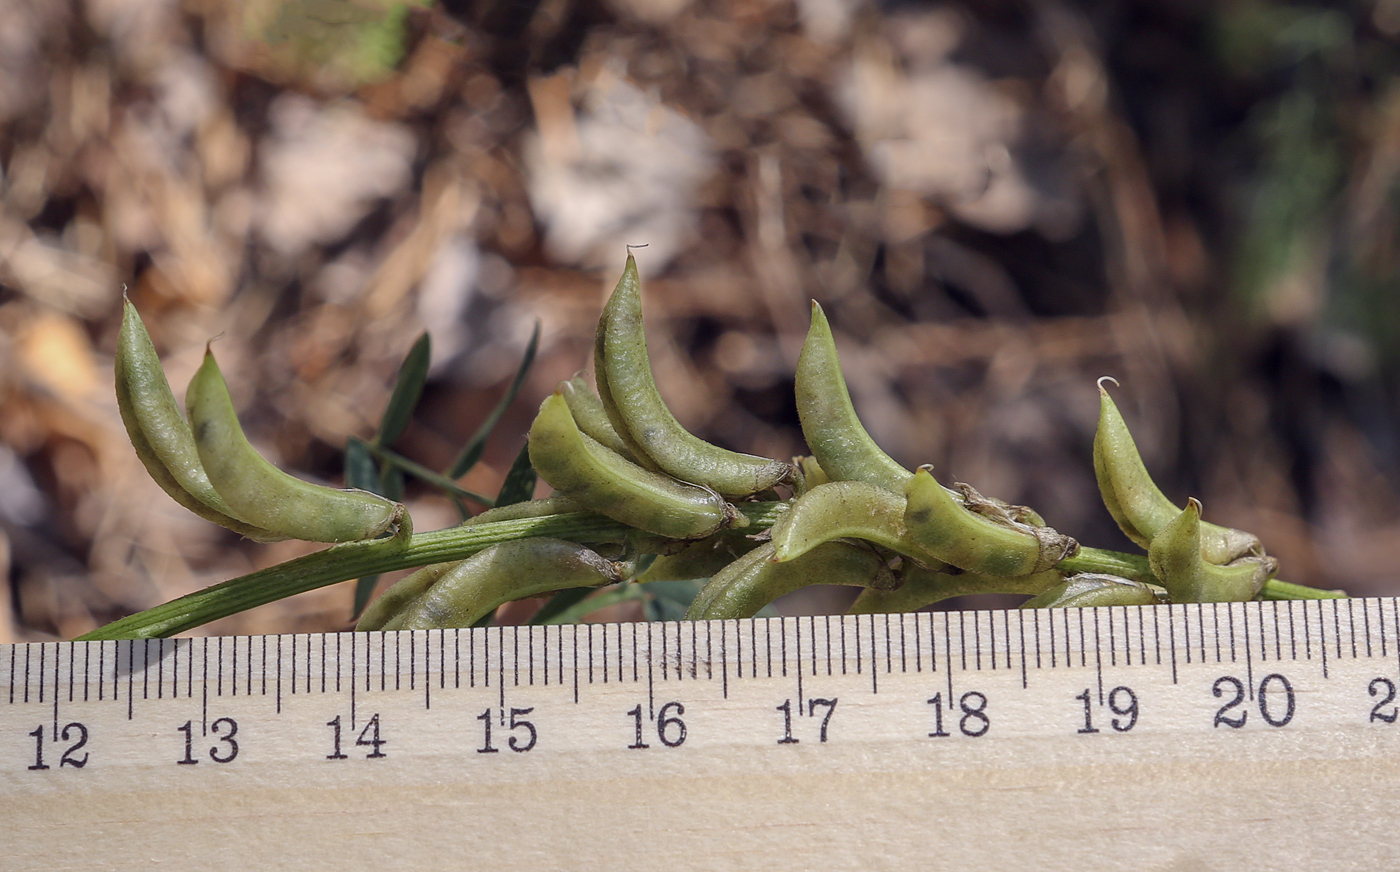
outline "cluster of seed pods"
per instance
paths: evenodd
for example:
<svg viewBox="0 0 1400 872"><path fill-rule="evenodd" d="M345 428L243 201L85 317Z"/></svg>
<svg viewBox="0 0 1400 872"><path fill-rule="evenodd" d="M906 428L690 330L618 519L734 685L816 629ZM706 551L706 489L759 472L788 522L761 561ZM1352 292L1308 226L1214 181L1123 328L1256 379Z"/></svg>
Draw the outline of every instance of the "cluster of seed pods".
<svg viewBox="0 0 1400 872"><path fill-rule="evenodd" d="M1128 537L1147 551L1150 579L1074 571L1078 542L1048 526L1035 510L983 496L966 483L939 484L928 466L909 471L878 448L855 414L826 316L815 302L795 378L797 410L811 455L788 462L725 450L685 431L664 403L650 369L636 262L629 254L625 270L601 315L594 340L596 392L580 376L562 383L542 404L529 432L529 459L539 476L556 490L553 496L489 510L465 522L471 526L585 510L607 516L632 532L609 548L539 537L496 544L460 562L425 566L396 583L369 606L356 628L363 630L474 626L506 602L560 590L683 579L706 581L686 614L689 619L747 618L781 596L814 583L862 587L852 613L911 611L953 596L975 593L1029 594L1028 608L1252 599L1277 568L1252 535L1201 521L1199 501L1176 506L1153 483L1117 408L1100 381L1101 413L1094 444L1094 470L1105 506ZM244 438L211 353L186 395L189 424L181 417L141 322L127 303L117 363L119 404L133 443L150 473L177 501L203 516L255 539L295 538L335 542L411 532L403 506L365 492L328 489L286 476L257 455ZM754 500L781 502L784 510L770 529L751 529L737 505Z"/></svg>
<svg viewBox="0 0 1400 872"><path fill-rule="evenodd" d="M529 433L530 462L558 496L505 509L512 517L553 500L608 516L638 532L627 551L647 550L659 556L631 582L706 579L686 616L690 619L749 617L780 596L814 583L863 587L852 612L909 611L955 595L983 592L1030 594L1029 608L1251 598L1275 568L1252 536L1199 522L1199 502L1178 510L1152 483L1108 394L1095 446L1095 466L1106 503L1126 533L1149 550L1153 582L1096 573L1068 573L1058 567L1080 549L1075 540L1050 528L1035 511L983 496L967 484L940 485L928 467L908 471L878 448L855 414L826 317L816 304L796 372L796 405L811 454L792 463L729 451L696 438L678 423L657 390L648 359L636 263L632 257L603 311L595 335L596 394L580 376L563 383L543 403ZM615 584L632 564L610 560L579 545L567 550L551 540L527 540L483 553L451 568L429 567L403 580L369 609L360 628L459 626L477 621L501 602L550 590ZM737 502L785 498L785 510L770 530L748 531ZM471 523L494 518L490 511Z"/></svg>
<svg viewBox="0 0 1400 872"><path fill-rule="evenodd" d="M1164 495L1149 476L1126 424L1103 384L1111 379L1100 379L1100 418L1093 449L1094 467L1102 499L1123 533L1148 551L1152 571L1173 602L1251 600L1278 569L1277 559L1267 556L1258 538L1247 532L1201 521L1201 503L1192 497L1183 510Z"/></svg>
<svg viewBox="0 0 1400 872"><path fill-rule="evenodd" d="M249 444L239 423L227 386L210 349L186 390L186 418L181 415L150 338L134 306L128 300L125 304L115 360L116 389L119 411L135 451L154 480L177 502L204 518L258 541L293 539L333 543L375 538L389 532L405 540L411 533L411 522L403 505L362 490L339 490L306 482L276 469Z"/></svg>

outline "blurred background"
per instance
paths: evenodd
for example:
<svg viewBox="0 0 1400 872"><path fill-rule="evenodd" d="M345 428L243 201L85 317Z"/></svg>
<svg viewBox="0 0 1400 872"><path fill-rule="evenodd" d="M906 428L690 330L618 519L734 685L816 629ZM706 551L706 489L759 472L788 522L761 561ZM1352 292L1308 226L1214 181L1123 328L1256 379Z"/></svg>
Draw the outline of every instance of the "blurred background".
<svg viewBox="0 0 1400 872"><path fill-rule="evenodd" d="M1117 399L1156 478L1172 498L1201 497L1210 520L1258 532L1290 581L1366 594L1400 594L1400 1L1006 0L883 3L849 0L5 0L0 14L0 642L72 636L119 616L314 548L249 543L180 509L147 478L116 414L111 370L123 285L144 316L178 397L212 336L252 441L284 469L337 483L347 436L372 433L403 355L424 329L435 343L431 383L399 451L442 469L502 394L538 318L541 352L527 384L463 486L494 494L541 397L589 362L593 324L631 243L638 243L657 380L679 419L708 439L755 453L801 453L791 378L813 297L828 309L857 407L880 444L908 466L926 462L990 495L1035 506L1052 525L1095 547L1129 548L1098 500L1090 460L1099 375L1118 377ZM224 633L338 630L349 625L349 583L255 610L204 629ZM420 530L455 523L456 509L428 490L409 490ZM788 608L840 608L819 596Z"/></svg>

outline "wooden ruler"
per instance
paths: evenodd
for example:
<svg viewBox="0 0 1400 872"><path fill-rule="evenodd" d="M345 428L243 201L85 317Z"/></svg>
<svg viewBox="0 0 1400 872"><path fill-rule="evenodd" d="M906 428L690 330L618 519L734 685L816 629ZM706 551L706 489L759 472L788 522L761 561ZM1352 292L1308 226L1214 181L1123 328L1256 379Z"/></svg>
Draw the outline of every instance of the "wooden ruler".
<svg viewBox="0 0 1400 872"><path fill-rule="evenodd" d="M787 869L982 868L1073 869L1360 868L1400 839L1400 601L1356 600L502 628L451 631L0 645L0 869L34 869L568 869Z"/></svg>

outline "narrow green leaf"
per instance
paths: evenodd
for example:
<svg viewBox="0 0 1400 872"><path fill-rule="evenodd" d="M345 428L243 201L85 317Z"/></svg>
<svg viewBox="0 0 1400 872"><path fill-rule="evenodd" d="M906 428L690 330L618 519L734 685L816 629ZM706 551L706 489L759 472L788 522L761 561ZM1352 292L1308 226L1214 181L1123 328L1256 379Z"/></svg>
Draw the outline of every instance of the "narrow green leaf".
<svg viewBox="0 0 1400 872"><path fill-rule="evenodd" d="M380 493L380 473L369 444L357 437L351 436L348 441L345 452L345 479L348 487Z"/></svg>
<svg viewBox="0 0 1400 872"><path fill-rule="evenodd" d="M480 459L484 451L485 442L505 411L514 400L522 386L535 357L538 345L540 324L537 320L520 365L510 386L505 394L478 428L446 473L447 478L458 479L472 468Z"/></svg>
<svg viewBox="0 0 1400 872"><path fill-rule="evenodd" d="M380 470L379 485L379 493L386 498L397 502L402 501L405 488L405 474L401 469L386 462Z"/></svg>
<svg viewBox="0 0 1400 872"><path fill-rule="evenodd" d="M354 594L351 621L357 620L371 600L371 596L381 576L377 575L365 576L357 579Z"/></svg>
<svg viewBox="0 0 1400 872"><path fill-rule="evenodd" d="M428 333L424 332L414 343L400 368L396 382L379 427L376 443L385 446L392 445L401 435L411 421L412 414L421 396L428 374L431 350L431 341Z"/></svg>
<svg viewBox="0 0 1400 872"><path fill-rule="evenodd" d="M381 461L396 467L413 476L446 492L455 499L460 500L465 499L489 507L494 506L494 499L462 488L456 482L393 451L384 447L371 445L370 449ZM464 517L468 516L463 508Z"/></svg>
<svg viewBox="0 0 1400 872"><path fill-rule="evenodd" d="M629 580L638 578L646 573L646 572L656 560L659 555L652 553L646 553L639 556L634 562L629 576Z"/></svg>
<svg viewBox="0 0 1400 872"><path fill-rule="evenodd" d="M657 581L644 586L648 595L644 608L645 616L648 621L667 621L682 620L691 604L704 584L704 579L686 580Z"/></svg>
<svg viewBox="0 0 1400 872"><path fill-rule="evenodd" d="M604 589L594 596L585 599L547 619L539 622L543 624L565 624L578 623L586 616L607 607L632 600L644 598L647 594L643 585L627 584L616 588Z"/></svg>
<svg viewBox="0 0 1400 872"><path fill-rule="evenodd" d="M574 607L585 599L597 589L593 588L572 588L560 591L548 600L531 619L530 623L535 625L553 623L555 618Z"/></svg>
<svg viewBox="0 0 1400 872"><path fill-rule="evenodd" d="M537 475L530 461L528 449L528 443L521 449L505 476L495 503L499 507L527 501L533 498L537 479Z"/></svg>

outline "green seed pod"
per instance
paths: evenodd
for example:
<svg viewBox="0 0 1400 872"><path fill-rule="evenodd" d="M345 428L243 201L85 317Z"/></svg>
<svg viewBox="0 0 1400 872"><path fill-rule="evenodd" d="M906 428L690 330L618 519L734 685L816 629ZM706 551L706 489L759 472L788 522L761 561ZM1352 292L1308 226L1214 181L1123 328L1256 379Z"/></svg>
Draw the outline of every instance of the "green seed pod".
<svg viewBox="0 0 1400 872"><path fill-rule="evenodd" d="M257 541L275 541L288 538L257 527L237 517L211 484L200 461L191 430L180 412L149 336L134 306L125 300L115 359L116 393L120 415L135 450L151 477L179 504L202 517Z"/></svg>
<svg viewBox="0 0 1400 872"><path fill-rule="evenodd" d="M562 540L543 537L517 540L492 546L457 564L423 594L404 612L400 629L437 629L472 626L503 603L565 589L601 586L620 582L624 576L621 568L581 545Z"/></svg>
<svg viewBox="0 0 1400 872"><path fill-rule="evenodd" d="M209 480L234 513L259 527L280 536L320 542L344 542L374 538L389 530L407 526L408 518L404 506L363 490L339 490L302 481L276 468L254 450L243 433L225 382L211 352L206 351L205 359L187 389L186 404L196 448Z"/></svg>
<svg viewBox="0 0 1400 872"><path fill-rule="evenodd" d="M1109 512L1126 536L1145 549L1159 532L1179 516L1182 510L1164 495L1150 477L1124 420L1103 384L1112 378L1104 377L1098 383L1101 399L1100 417L1093 446L1093 464L1102 499ZM1257 537L1245 531L1201 523L1202 554L1208 563L1225 564L1247 555L1261 557L1265 553Z"/></svg>
<svg viewBox="0 0 1400 872"><path fill-rule="evenodd" d="M1145 605L1153 605L1161 602L1149 585L1110 575L1085 573L1075 575L1023 604L1021 609Z"/></svg>
<svg viewBox="0 0 1400 872"><path fill-rule="evenodd" d="M830 326L819 304L813 301L811 325L797 364L795 383L796 403L803 435L825 474L833 481L854 480L873 484L895 493L902 493L904 483L912 474L880 449L865 429L856 414L843 376Z"/></svg>
<svg viewBox="0 0 1400 872"><path fill-rule="evenodd" d="M824 543L843 538L862 539L934 567L944 566L938 558L921 547L908 536L904 521L906 503L903 497L880 487L860 481L840 481L819 485L795 500L769 531L775 548L774 559L779 562L794 560Z"/></svg>
<svg viewBox="0 0 1400 872"><path fill-rule="evenodd" d="M699 439L681 426L660 397L651 369L643 327L639 279L634 258L629 254L624 272L603 311L595 335L595 371L601 400L618 432L637 456L650 459L663 471L677 479L701 485L729 497L745 497L768 489L791 476L791 466L781 461L728 451Z"/></svg>
<svg viewBox="0 0 1400 872"><path fill-rule="evenodd" d="M601 400L579 375L570 380L559 383L558 390L563 396L576 423L581 431L609 449L630 460L638 461L612 424Z"/></svg>
<svg viewBox="0 0 1400 872"><path fill-rule="evenodd" d="M705 539L688 544L680 551L672 554L658 556L636 581L642 583L661 581L688 580L709 578L729 564L758 547L762 542L740 532L725 531Z"/></svg>
<svg viewBox="0 0 1400 872"><path fill-rule="evenodd" d="M1015 577L999 577L974 572L954 573L932 570L913 564L907 564L897 572L901 583L899 587L891 591L867 590L861 593L848 610L846 614L872 614L913 612L944 600L959 596L990 593L1035 595L1059 583L1064 578L1063 574L1055 570Z"/></svg>
<svg viewBox="0 0 1400 872"><path fill-rule="evenodd" d="M715 492L644 469L602 446L579 430L562 395L557 392L544 400L529 433L529 457L542 479L585 508L644 531L673 539L700 539L741 522L742 516Z"/></svg>
<svg viewBox="0 0 1400 872"><path fill-rule="evenodd" d="M1076 541L1048 527L1034 527L972 511L954 499L933 477L926 467L921 467L905 486L907 506L904 518L909 538L925 551L945 563L965 570L1006 577L1028 575L1049 569L1079 549Z"/></svg>
<svg viewBox="0 0 1400 872"><path fill-rule="evenodd" d="M542 517L550 515L586 511L584 507L574 500L562 495L552 496L488 509L464 521L460 526L473 526L486 523Z"/></svg>
<svg viewBox="0 0 1400 872"><path fill-rule="evenodd" d="M1200 521L1201 503L1192 497L1185 509L1153 537L1148 550L1150 564L1154 574L1175 602L1213 602L1246 601L1252 599L1277 569L1277 561L1270 557L1243 557L1227 565L1212 564L1203 557L1202 548L1203 525Z"/></svg>
<svg viewBox="0 0 1400 872"><path fill-rule="evenodd" d="M355 627L356 631L372 631L398 628L387 626L392 619L400 618L416 600L448 572L457 566L459 562L447 562L422 567L401 579L386 590L366 607Z"/></svg>
<svg viewBox="0 0 1400 872"><path fill-rule="evenodd" d="M722 569L702 589L686 613L685 620L714 620L752 617L765 606L786 594L813 584L845 585L889 589L896 584L895 577L873 548L841 542L831 542L819 546L801 557L785 563L773 562L773 544L766 543Z"/></svg>
<svg viewBox="0 0 1400 872"><path fill-rule="evenodd" d="M433 584L461 561L454 561L422 567L394 584L368 605L356 627L356 631L397 629L408 606ZM554 496L490 509L469 518L458 526L467 527L493 522L540 517L556 514L583 511L582 507L565 497Z"/></svg>

